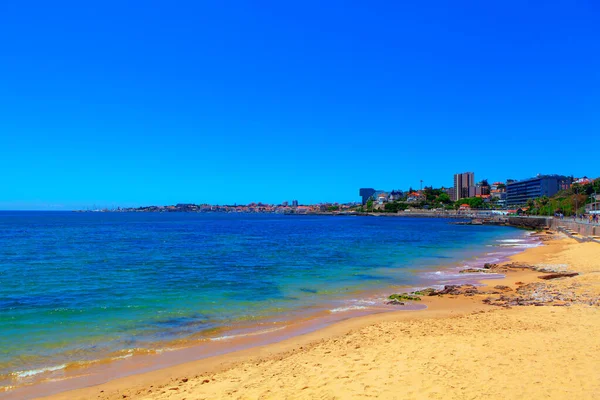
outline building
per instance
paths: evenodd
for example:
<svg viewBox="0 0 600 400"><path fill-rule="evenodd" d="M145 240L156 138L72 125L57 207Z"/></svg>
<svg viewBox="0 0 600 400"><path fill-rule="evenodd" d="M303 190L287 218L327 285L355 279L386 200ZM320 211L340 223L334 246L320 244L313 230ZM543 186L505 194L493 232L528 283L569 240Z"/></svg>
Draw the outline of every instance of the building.
<svg viewBox="0 0 600 400"><path fill-rule="evenodd" d="M407 202L417 202L424 201L425 199L425 195L421 192L412 192L407 195Z"/></svg>
<svg viewBox="0 0 600 400"><path fill-rule="evenodd" d="M506 189L506 205L509 207L526 204L529 199L533 199L545 196L552 196L561 190L567 189L571 184L573 179L565 176L557 175L538 175L537 177L519 181L515 181L507 184Z"/></svg>
<svg viewBox="0 0 600 400"><path fill-rule="evenodd" d="M594 194L590 196L591 203L587 204L586 204L585 208L587 214L600 214L600 194Z"/></svg>
<svg viewBox="0 0 600 400"><path fill-rule="evenodd" d="M392 201L396 201L400 200L403 196L403 192L399 190L394 190L390 193L389 198L389 200Z"/></svg>
<svg viewBox="0 0 600 400"><path fill-rule="evenodd" d="M459 211L464 212L470 212L471 210L471 208L469 204L461 204L459 208Z"/></svg>
<svg viewBox="0 0 600 400"><path fill-rule="evenodd" d="M488 185L484 182L479 182L475 187L475 196L483 196L490 195L490 186Z"/></svg>
<svg viewBox="0 0 600 400"><path fill-rule="evenodd" d="M378 204L382 204L388 201L388 197L387 193L383 192L377 194L377 199L376 199Z"/></svg>
<svg viewBox="0 0 600 400"><path fill-rule="evenodd" d="M362 198L362 205L366 205L367 201L376 193L376 190L372 188L363 188L359 189L359 194Z"/></svg>
<svg viewBox="0 0 600 400"><path fill-rule="evenodd" d="M452 198L453 201L457 201L463 198L474 197L475 195L475 189L474 172L465 172L463 173L459 173L454 175L454 198Z"/></svg>
<svg viewBox="0 0 600 400"><path fill-rule="evenodd" d="M446 192L451 200L456 201L454 200L456 196L456 192L454 187L453 187L446 189Z"/></svg>
<svg viewBox="0 0 600 400"><path fill-rule="evenodd" d="M293 200L292 203L292 207L293 207L297 208L298 206L298 200Z"/></svg>

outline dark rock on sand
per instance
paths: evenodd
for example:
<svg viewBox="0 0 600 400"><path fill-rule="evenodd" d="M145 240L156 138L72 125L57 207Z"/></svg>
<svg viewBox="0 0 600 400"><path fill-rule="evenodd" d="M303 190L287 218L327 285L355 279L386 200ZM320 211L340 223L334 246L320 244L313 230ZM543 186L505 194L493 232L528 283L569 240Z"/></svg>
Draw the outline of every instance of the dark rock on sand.
<svg viewBox="0 0 600 400"><path fill-rule="evenodd" d="M492 272L486 269L472 268L469 268L461 270L460 269L459 273L489 273Z"/></svg>
<svg viewBox="0 0 600 400"><path fill-rule="evenodd" d="M435 289L431 288L427 288L425 289L413 292L414 295L423 296L432 296L437 295L437 291Z"/></svg>
<svg viewBox="0 0 600 400"><path fill-rule="evenodd" d="M566 273L555 273L546 275L538 276L539 279L548 280L561 278L568 277L573 277L578 275L580 274L575 272L573 273L568 273L564 272Z"/></svg>
<svg viewBox="0 0 600 400"><path fill-rule="evenodd" d="M405 293L401 294L393 294L388 297L389 300L394 301L394 300L400 302L404 300L411 301L419 301L422 299L419 297L411 294Z"/></svg>
<svg viewBox="0 0 600 400"><path fill-rule="evenodd" d="M399 305L397 306L405 305L405 303L403 302L397 301L399 300L393 299L395 300L391 300L385 303L388 305Z"/></svg>

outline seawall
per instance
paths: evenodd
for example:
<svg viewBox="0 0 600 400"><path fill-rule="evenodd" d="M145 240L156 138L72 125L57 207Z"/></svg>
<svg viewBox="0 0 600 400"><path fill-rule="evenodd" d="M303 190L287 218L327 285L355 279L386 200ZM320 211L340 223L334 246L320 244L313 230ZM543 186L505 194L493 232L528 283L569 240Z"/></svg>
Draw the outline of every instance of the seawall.
<svg viewBox="0 0 600 400"><path fill-rule="evenodd" d="M577 233L578 235L591 237L592 236L600 236L600 225L596 225L551 217L537 217L515 216L513 217L508 217L508 221L509 225L529 229L550 229L558 231L573 232Z"/></svg>

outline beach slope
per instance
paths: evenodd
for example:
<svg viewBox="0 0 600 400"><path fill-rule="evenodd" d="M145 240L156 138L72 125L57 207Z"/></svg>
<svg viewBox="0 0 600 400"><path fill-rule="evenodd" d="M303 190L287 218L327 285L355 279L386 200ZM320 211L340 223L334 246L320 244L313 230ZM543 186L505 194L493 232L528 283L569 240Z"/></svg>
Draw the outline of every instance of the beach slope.
<svg viewBox="0 0 600 400"><path fill-rule="evenodd" d="M348 320L313 334L250 350L231 364L215 364L204 360L160 371L125 378L102 385L56 395L52 399L198 399L335 399L358 398L407 399L487 399L518 398L531 399L600 398L600 306L574 303L569 306L523 306L507 308L482 304L480 295L472 297L451 296L426 300L432 305L429 310L411 313L392 313ZM581 273L577 277L552 280L552 290L574 291L593 299L600 293L600 245L593 243L578 243L570 239L548 241L545 246L530 249L512 258L517 262L557 266ZM501 284L515 288L524 283L539 281L539 272L510 272Z"/></svg>

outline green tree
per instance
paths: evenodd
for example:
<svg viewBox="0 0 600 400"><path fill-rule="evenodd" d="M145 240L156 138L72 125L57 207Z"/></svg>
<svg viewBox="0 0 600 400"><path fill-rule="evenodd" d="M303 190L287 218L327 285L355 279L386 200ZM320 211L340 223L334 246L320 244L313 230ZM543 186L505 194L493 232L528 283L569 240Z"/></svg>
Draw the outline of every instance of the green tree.
<svg viewBox="0 0 600 400"><path fill-rule="evenodd" d="M438 196L437 200L439 203L448 204L452 201L447 193L442 193Z"/></svg>
<svg viewBox="0 0 600 400"><path fill-rule="evenodd" d="M481 197L473 197L471 198L465 198L458 200L455 204L455 208L458 209L462 204L466 204L470 206L471 208L475 208L479 209L482 208L486 208L486 205L484 201Z"/></svg>
<svg viewBox="0 0 600 400"><path fill-rule="evenodd" d="M536 205L534 200L532 199L528 199L526 205L528 208L527 213L530 214L535 214L535 207Z"/></svg>

